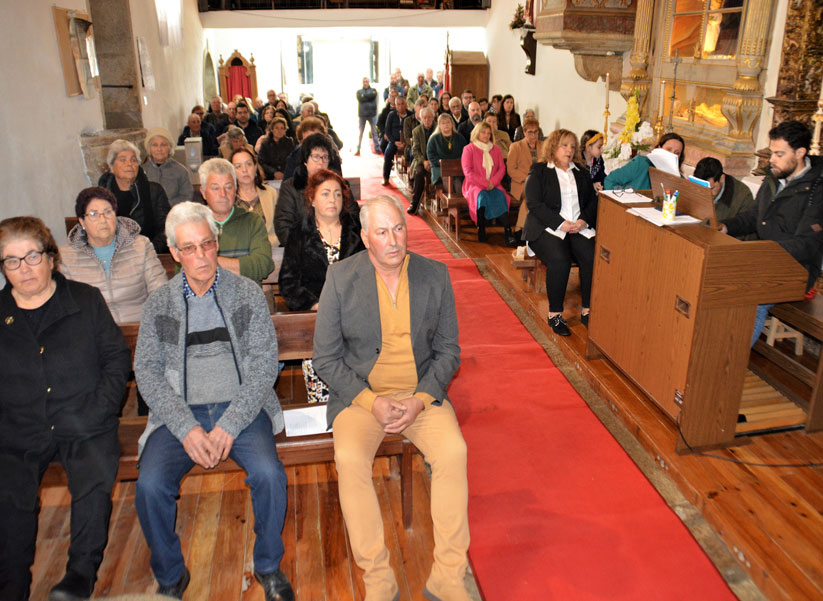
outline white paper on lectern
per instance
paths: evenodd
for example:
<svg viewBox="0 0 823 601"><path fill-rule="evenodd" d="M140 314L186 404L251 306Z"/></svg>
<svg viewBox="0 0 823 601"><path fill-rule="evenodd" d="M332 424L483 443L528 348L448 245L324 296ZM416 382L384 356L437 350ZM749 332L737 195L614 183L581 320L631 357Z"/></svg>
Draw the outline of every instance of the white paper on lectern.
<svg viewBox="0 0 823 601"><path fill-rule="evenodd" d="M676 155L662 148L655 148L646 156L656 168L676 176L680 176L679 157Z"/></svg>
<svg viewBox="0 0 823 601"><path fill-rule="evenodd" d="M662 212L653 207L636 207L627 210L627 212L634 215L642 218L658 226L669 225L684 225L701 223L700 219L684 214L676 216L673 222L664 222Z"/></svg>
<svg viewBox="0 0 823 601"><path fill-rule="evenodd" d="M602 190L601 193L606 195L622 204L645 203L652 202L652 199L636 192L627 192L611 190Z"/></svg>
<svg viewBox="0 0 823 601"><path fill-rule="evenodd" d="M315 406L310 407L287 409L283 411L285 422L286 433L288 437L303 436L325 433L327 431L326 416L326 404L322 403Z"/></svg>

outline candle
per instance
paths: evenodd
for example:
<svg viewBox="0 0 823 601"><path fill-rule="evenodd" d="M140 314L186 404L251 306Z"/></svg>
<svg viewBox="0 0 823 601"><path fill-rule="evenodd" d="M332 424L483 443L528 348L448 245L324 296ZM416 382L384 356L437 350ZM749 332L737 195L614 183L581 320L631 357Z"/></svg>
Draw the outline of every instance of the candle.
<svg viewBox="0 0 823 601"><path fill-rule="evenodd" d="M605 104L608 108L609 102L609 97L610 77L610 73L607 72L605 80L606 83L605 88Z"/></svg>
<svg viewBox="0 0 823 601"><path fill-rule="evenodd" d="M658 116L662 117L663 113L664 105L665 83L661 80L660 86L659 101L659 105Z"/></svg>

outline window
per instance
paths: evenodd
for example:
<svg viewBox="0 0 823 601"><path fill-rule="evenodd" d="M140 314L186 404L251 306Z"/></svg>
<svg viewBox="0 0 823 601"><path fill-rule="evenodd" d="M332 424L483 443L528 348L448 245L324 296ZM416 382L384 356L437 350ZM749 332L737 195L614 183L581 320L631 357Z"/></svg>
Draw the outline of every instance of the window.
<svg viewBox="0 0 823 601"><path fill-rule="evenodd" d="M159 30L160 44L165 47L176 48L183 48L182 35L182 9L181 0L155 0L155 6Z"/></svg>
<svg viewBox="0 0 823 601"><path fill-rule="evenodd" d="M736 56L745 0L675 0L672 25L669 42L669 57L674 57L676 52L683 58L692 57L696 59L733 60Z"/></svg>

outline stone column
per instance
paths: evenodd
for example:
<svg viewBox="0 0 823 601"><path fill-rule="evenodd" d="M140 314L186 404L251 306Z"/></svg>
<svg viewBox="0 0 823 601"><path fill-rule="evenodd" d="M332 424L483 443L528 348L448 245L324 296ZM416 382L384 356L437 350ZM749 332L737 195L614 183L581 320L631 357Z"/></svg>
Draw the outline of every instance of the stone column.
<svg viewBox="0 0 823 601"><path fill-rule="evenodd" d="M632 68L627 77L623 79L620 91L622 96L627 99L637 91L640 100L639 107L642 115L643 113L651 82L647 69L653 16L654 0L639 0L637 6L632 50L629 59Z"/></svg>
<svg viewBox="0 0 823 601"><path fill-rule="evenodd" d="M745 17L745 26L743 30L739 53L737 57L737 76L732 90L724 96L722 107L723 115L728 119L730 126L729 135L732 139L741 143L753 143L753 128L760 114L762 103L762 92L759 81L759 76L765 64L771 20L772 2L768 0L749 0Z"/></svg>

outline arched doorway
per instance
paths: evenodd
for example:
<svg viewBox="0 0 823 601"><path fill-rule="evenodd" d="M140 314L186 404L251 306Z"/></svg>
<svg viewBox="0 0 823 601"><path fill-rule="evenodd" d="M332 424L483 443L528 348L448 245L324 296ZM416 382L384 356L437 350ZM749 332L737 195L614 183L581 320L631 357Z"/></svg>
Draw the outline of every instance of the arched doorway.
<svg viewBox="0 0 823 601"><path fill-rule="evenodd" d="M211 98L219 95L215 69L213 61L209 51L207 50L204 58L203 77L203 98L205 103L209 102Z"/></svg>

